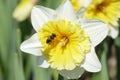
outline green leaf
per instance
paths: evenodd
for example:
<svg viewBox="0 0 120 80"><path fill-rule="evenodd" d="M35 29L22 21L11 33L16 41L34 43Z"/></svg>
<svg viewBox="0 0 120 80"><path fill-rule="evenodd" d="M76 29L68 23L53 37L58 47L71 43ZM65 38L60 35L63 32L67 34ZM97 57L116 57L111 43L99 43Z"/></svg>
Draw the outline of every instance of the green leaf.
<svg viewBox="0 0 120 80"><path fill-rule="evenodd" d="M52 80L51 71L50 69L46 68L42 68L37 65L36 60L37 60L36 57L31 55L31 60L32 70L34 74L34 75L33 79L36 80Z"/></svg>
<svg viewBox="0 0 120 80"><path fill-rule="evenodd" d="M120 37L118 37L115 41L116 48L116 52L117 62L117 80L120 80L120 74L119 76L120 72Z"/></svg>
<svg viewBox="0 0 120 80"><path fill-rule="evenodd" d="M1 63L0 65L0 80L3 80L3 72L1 67Z"/></svg>

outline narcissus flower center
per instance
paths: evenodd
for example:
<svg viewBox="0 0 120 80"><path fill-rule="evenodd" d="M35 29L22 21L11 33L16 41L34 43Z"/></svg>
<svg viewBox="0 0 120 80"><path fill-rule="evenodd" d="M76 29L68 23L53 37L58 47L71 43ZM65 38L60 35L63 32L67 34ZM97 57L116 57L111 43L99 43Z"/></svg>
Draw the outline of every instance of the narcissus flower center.
<svg viewBox="0 0 120 80"><path fill-rule="evenodd" d="M57 20L55 21L49 21L43 25L41 29L38 32L38 36L40 41L43 45L43 48L41 49L43 52L43 54L46 58L48 62L52 68L55 68L59 70L64 70L62 69L71 70L75 68L75 67L80 65L84 59L87 52L88 53L90 50L90 44L91 44L89 36L80 26L80 25L67 20Z"/></svg>
<svg viewBox="0 0 120 80"><path fill-rule="evenodd" d="M117 26L118 25L117 20L118 22L118 18L120 18L120 14L118 13L120 13L120 9L119 4L120 6L120 0L93 0L93 1L89 7L88 5L88 7L85 14L86 18L91 19L95 18L103 21L106 23L112 25L110 24Z"/></svg>

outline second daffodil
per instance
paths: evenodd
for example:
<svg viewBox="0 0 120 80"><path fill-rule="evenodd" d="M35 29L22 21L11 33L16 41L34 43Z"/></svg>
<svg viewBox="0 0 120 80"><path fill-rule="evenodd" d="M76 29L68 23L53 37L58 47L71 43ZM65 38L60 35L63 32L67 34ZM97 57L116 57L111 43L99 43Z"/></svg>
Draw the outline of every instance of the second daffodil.
<svg viewBox="0 0 120 80"><path fill-rule="evenodd" d="M85 17L88 19L94 19L92 18L98 19L108 24L109 26L108 25L109 30L109 34L113 39L117 37L119 32L118 26L118 24L119 26L118 21L120 17L120 5L119 7L120 3L120 0L92 0L92 2L86 9L85 13Z"/></svg>
<svg viewBox="0 0 120 80"><path fill-rule="evenodd" d="M50 9L45 7L40 6L36 6L32 9L31 18L33 27L36 31L36 33L30 38L22 43L20 47L22 51L32 54L39 57L39 62L40 67L47 68L50 66L51 68L56 69L57 69L60 74L69 79L73 79L78 78L82 75L85 70L91 72L97 72L101 70L101 64L98 59L94 49L94 47L100 43L107 35L108 34L108 30L107 25L102 22L96 20L86 21L82 22L84 23L80 23L79 19L78 19L70 2L68 1L70 0L67 0L62 4L55 10Z"/></svg>

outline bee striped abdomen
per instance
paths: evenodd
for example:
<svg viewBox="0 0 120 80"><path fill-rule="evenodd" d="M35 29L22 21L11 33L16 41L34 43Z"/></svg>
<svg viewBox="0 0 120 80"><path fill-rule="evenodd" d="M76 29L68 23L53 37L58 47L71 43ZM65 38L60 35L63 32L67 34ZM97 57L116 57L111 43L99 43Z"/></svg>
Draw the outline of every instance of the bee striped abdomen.
<svg viewBox="0 0 120 80"><path fill-rule="evenodd" d="M51 43L52 41L56 36L57 35L53 33L47 38L46 43Z"/></svg>

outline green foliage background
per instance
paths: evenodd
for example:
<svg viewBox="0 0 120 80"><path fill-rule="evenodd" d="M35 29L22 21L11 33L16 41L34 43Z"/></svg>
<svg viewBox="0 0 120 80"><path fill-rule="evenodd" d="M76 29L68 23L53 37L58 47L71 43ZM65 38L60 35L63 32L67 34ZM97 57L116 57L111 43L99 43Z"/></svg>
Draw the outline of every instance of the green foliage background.
<svg viewBox="0 0 120 80"><path fill-rule="evenodd" d="M35 32L32 27L30 20L30 18L22 22L17 22L14 18L13 20L12 14L15 8L19 2L19 0L0 0L0 80L68 80L59 75L58 74L56 70L49 69L45 69L38 67L36 61L36 57L32 55L27 54L20 51L19 47L22 41L28 38ZM100 45L96 47L96 51L102 64L102 71L98 73L89 73L87 72L79 79L76 80L120 80L120 40L120 36L114 40L109 37L106 38ZM49 7L54 9L60 4L60 0L39 0L38 4L41 5ZM111 66L108 65L108 62L112 57L117 63L114 68L113 72L117 73L112 77L109 75L111 70ZM114 54L114 55L111 54L115 53ZM113 51L114 49L114 53Z"/></svg>

